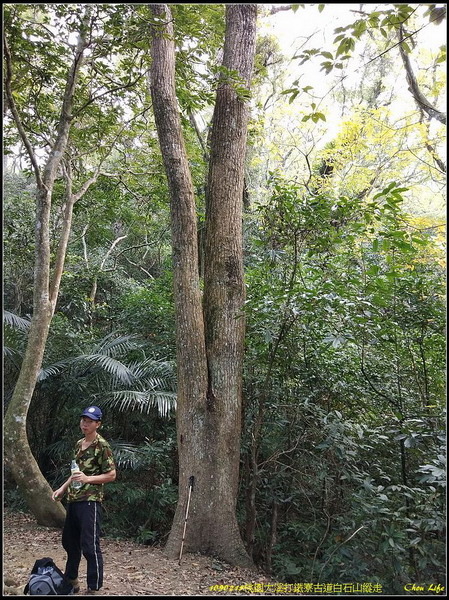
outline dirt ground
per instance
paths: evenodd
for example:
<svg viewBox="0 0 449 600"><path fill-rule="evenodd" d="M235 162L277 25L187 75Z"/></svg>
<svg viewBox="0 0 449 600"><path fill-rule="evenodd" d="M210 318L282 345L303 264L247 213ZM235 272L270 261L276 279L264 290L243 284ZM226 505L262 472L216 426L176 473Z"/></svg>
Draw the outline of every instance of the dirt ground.
<svg viewBox="0 0 449 600"><path fill-rule="evenodd" d="M129 542L102 538L102 548L105 566L104 585L101 591L103 595L125 596L152 595L188 596L205 595L273 595L273 593L263 594L264 586L270 585L270 579L259 573L232 567L209 557L191 554L183 554L181 564L176 560L169 560L160 549ZM61 529L39 526L32 516L22 513L13 513L6 511L3 517L3 595L23 595L23 590L35 561L40 558L51 557L60 568L64 570L66 555L61 545ZM82 596L86 589L86 560L82 558L80 569L81 590L78 596Z"/></svg>

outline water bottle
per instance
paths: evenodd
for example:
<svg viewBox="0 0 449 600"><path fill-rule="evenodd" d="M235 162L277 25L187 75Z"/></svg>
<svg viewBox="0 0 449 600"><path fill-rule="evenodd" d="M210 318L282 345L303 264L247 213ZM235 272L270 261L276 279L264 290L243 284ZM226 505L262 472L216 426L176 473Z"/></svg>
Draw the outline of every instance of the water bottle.
<svg viewBox="0 0 449 600"><path fill-rule="evenodd" d="M80 471L79 467L75 460L72 460L71 466L71 470L72 474L73 474ZM72 481L71 484L72 488L77 490L78 489L82 486L82 482L78 481Z"/></svg>

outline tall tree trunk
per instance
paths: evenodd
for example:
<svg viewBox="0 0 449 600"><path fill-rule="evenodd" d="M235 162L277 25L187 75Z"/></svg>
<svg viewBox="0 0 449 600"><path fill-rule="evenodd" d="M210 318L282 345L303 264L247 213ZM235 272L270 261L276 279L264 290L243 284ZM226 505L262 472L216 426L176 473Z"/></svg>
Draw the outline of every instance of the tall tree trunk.
<svg viewBox="0 0 449 600"><path fill-rule="evenodd" d="M241 539L236 517L236 506L240 450L242 371L244 340L244 320L241 313L244 299L242 236L242 203L248 108L236 88L249 85L255 49L256 4L226 6L226 35L223 62L227 75L218 88L212 128L210 165L207 189L204 298L202 307L199 282L195 202L175 94L173 29L170 11L167 5L150 5L154 15L164 24L153 30L151 90L158 134L170 188L177 334L178 388L177 431L179 459L179 500L166 550L173 557L179 553L183 533L190 475L195 477L195 484L191 498L185 545L186 550L214 554L231 563L248 566L252 564ZM230 71L238 72L240 80L233 85L229 80Z"/></svg>
<svg viewBox="0 0 449 600"><path fill-rule="evenodd" d="M75 88L86 44L84 36L80 35L73 62L69 70L60 116L56 139L47 161L41 174L34 152L28 140L11 92L12 64L9 49L5 40L5 57L6 67L5 90L8 104L34 169L37 185L35 236L36 240L33 312L25 354L16 385L5 416L4 427L4 445L6 462L19 488L38 522L43 525L51 526L62 525L65 518L65 510L60 503L53 502L51 498L51 488L43 476L29 446L26 429L27 415L43 359L48 332L56 304L71 224L73 204L76 198L69 194L64 213L64 218L59 245L52 277L51 272L49 229L53 187L63 155L67 147ZM85 26L91 10L88 6L85 17Z"/></svg>

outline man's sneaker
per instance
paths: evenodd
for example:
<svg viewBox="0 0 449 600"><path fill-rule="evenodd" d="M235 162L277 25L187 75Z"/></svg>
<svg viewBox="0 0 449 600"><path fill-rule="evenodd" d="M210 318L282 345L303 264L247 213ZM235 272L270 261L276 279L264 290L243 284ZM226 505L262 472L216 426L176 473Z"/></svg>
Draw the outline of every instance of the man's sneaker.
<svg viewBox="0 0 449 600"><path fill-rule="evenodd" d="M80 586L78 578L77 578L73 580L69 579L69 583L72 585L73 589L73 593L78 593L80 590Z"/></svg>
<svg viewBox="0 0 449 600"><path fill-rule="evenodd" d="M99 590L95 590L88 588L86 594L87 595L100 595L100 591Z"/></svg>

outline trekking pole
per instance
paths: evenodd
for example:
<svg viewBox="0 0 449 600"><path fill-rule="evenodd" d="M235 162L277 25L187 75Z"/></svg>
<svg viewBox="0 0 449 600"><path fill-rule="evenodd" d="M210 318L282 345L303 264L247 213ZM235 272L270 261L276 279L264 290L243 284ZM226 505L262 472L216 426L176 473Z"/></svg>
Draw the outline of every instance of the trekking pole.
<svg viewBox="0 0 449 600"><path fill-rule="evenodd" d="M181 560L183 549L185 538L187 522L190 502L192 490L193 490L194 482L194 477L193 475L189 477L189 491L185 517L183 533L179 558L179 565L181 564Z"/></svg>

